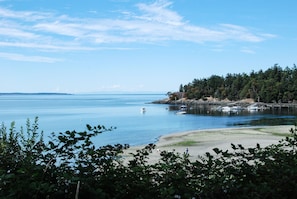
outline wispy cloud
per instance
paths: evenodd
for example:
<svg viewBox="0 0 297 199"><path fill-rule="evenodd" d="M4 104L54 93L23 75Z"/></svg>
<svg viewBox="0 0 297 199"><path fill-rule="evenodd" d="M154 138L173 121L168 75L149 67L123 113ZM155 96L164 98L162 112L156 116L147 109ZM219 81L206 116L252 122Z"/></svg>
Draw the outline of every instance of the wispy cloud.
<svg viewBox="0 0 297 199"><path fill-rule="evenodd" d="M57 51L75 51L73 50L81 51L94 50L94 48L75 45L73 45L69 44L64 46L62 42L60 43L56 42L58 43L53 44L41 43L36 42L34 43L23 41L25 42L0 42L0 47L12 47L25 48L29 48L43 50L50 51L48 50Z"/></svg>
<svg viewBox="0 0 297 199"><path fill-rule="evenodd" d="M157 44L161 42L176 41L181 41L198 43L230 41L251 42L261 42L269 38L274 37L274 35L254 32L248 28L232 24L220 24L209 27L204 27L193 24L185 20L183 16L171 9L172 2L165 0L158 0L152 3L140 3L135 6L138 10L130 11L124 11L118 12L118 17L112 18L78 18L63 14L60 15L55 13L30 11L17 11L10 9L0 7L1 24L3 24L0 28L0 47L31 48L40 51L50 50L51 51L77 51L100 50L110 47L109 44L118 45L115 49L121 49L121 43L143 43ZM28 59L23 56L24 60L39 60L34 56ZM3 52L1 57L8 57ZM23 58L18 55L18 59Z"/></svg>
<svg viewBox="0 0 297 199"><path fill-rule="evenodd" d="M10 60L26 62L38 62L49 63L53 63L57 62L62 61L62 60L54 58L39 56L27 56L22 54L12 53L6 53L0 52L0 57L3 58Z"/></svg>
<svg viewBox="0 0 297 199"><path fill-rule="evenodd" d="M54 16L52 15L54 14L44 12L28 11L16 11L8 9L1 7L0 8L0 16L4 18L17 19L21 20L22 21L33 21L46 19Z"/></svg>
<svg viewBox="0 0 297 199"><path fill-rule="evenodd" d="M160 0L151 4L147 4L141 3L136 6L140 9L139 10L144 12L141 16L137 17L140 19L144 19L145 21L149 21L176 26L182 25L184 24L183 19L179 14L173 11L169 10L169 6L173 3L165 0Z"/></svg>
<svg viewBox="0 0 297 199"><path fill-rule="evenodd" d="M247 47L243 47L240 51L243 53L251 54L255 54L256 52L253 50Z"/></svg>
<svg viewBox="0 0 297 199"><path fill-rule="evenodd" d="M22 28L16 25L15 26L11 23L10 25L8 22L1 21L0 34L2 37L13 38L18 38L22 37L24 39L35 39L39 36L34 33L20 29Z"/></svg>
<svg viewBox="0 0 297 199"><path fill-rule="evenodd" d="M224 39L243 41L250 42L260 42L264 40L273 36L273 35L270 34L270 35L252 33L251 31L244 27L236 25L230 24L220 24L222 34L223 32L224 34Z"/></svg>

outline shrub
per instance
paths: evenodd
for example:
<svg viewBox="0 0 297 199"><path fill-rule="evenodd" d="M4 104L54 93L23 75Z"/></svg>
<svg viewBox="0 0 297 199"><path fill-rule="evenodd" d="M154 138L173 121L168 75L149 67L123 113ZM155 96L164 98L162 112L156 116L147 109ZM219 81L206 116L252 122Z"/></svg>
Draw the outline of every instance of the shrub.
<svg viewBox="0 0 297 199"><path fill-rule="evenodd" d="M232 151L224 151L217 148L213 149L215 154L207 153L194 161L190 161L188 154L181 154L174 152L160 151L161 159L155 163L149 163L149 155L155 147L153 143L132 154L132 159L127 161L123 160L123 152L130 146L121 144L96 147L91 140L101 133L110 131L114 129L101 126L92 127L87 124L87 131L81 132L69 131L52 134L49 141L45 143L43 139L43 133L38 131L38 118L36 118L32 125L28 119L25 131L22 127L18 132L13 121L9 130L2 124L0 131L0 198L120 198L163 198L292 198L297 198L297 158L296 154L297 132L296 128L291 130L291 136L279 141L279 143L262 148L259 144L253 148L246 148L241 145L232 145Z"/></svg>

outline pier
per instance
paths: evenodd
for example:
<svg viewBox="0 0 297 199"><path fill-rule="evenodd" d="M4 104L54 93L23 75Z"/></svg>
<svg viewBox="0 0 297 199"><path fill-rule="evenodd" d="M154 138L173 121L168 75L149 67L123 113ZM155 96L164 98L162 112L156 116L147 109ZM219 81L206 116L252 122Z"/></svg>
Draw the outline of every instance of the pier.
<svg viewBox="0 0 297 199"><path fill-rule="evenodd" d="M297 103L265 103L266 107L272 109L286 109L297 108Z"/></svg>

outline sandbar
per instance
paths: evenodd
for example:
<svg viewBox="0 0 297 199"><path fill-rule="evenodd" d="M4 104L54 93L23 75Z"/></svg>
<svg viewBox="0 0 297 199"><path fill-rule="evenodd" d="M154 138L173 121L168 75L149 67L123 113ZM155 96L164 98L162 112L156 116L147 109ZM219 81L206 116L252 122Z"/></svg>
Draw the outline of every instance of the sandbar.
<svg viewBox="0 0 297 199"><path fill-rule="evenodd" d="M197 130L182 132L161 136L157 142L155 143L156 147L150 155L149 159L151 163L158 161L160 158L160 151L174 151L178 153L188 153L191 160L194 160L208 152L212 153L214 148L218 148L222 150L232 150L231 143L236 145L241 144L244 148L255 147L259 143L261 147L265 147L272 144L277 144L278 142L286 137L291 135L290 130L295 129L295 125L281 125L279 126L261 126L251 127L229 128L213 129L201 130ZM125 157L129 159L129 154L134 152L139 149L141 149L145 146L131 146L125 153Z"/></svg>

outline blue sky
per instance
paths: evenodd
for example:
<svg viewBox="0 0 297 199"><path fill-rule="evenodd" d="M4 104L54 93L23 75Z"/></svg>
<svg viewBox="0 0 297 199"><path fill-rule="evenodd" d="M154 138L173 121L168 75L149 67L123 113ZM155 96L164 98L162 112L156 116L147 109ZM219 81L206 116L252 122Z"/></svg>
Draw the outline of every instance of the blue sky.
<svg viewBox="0 0 297 199"><path fill-rule="evenodd" d="M214 74L224 76L228 73L248 73L252 71L265 70L278 63L281 67L292 67L296 63L297 51L297 0L272 1L266 0L117 0L62 0L0 0L0 71L1 77L0 92L66 92L71 93L106 92L159 92L176 91L181 84L186 84L197 78L206 78Z"/></svg>

